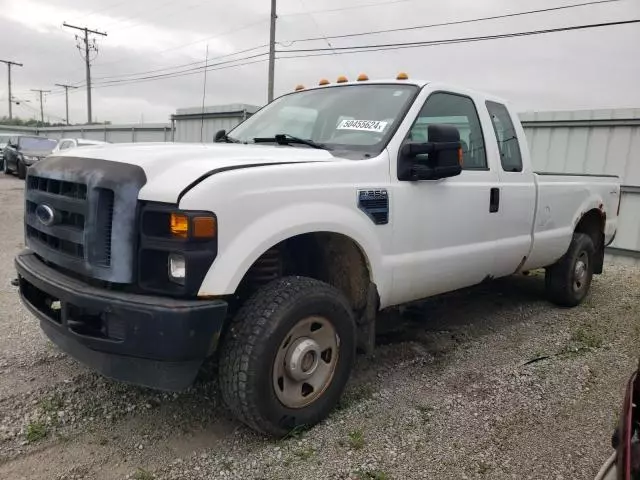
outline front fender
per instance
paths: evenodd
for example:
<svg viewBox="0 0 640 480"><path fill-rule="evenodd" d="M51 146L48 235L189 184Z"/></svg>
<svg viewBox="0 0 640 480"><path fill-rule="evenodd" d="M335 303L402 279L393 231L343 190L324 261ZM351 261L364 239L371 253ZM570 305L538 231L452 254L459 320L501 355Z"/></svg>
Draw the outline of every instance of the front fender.
<svg viewBox="0 0 640 480"><path fill-rule="evenodd" d="M386 272L382 259L383 255L379 234L375 229L391 228L387 226L376 226L361 212L334 204L316 203L306 203L287 206L262 216L249 223L232 238L224 238L224 229L220 233L220 239L218 256L205 277L199 292L199 296L219 295L229 295L235 292L242 279L253 263L269 248L289 238L302 234L318 232L330 232L344 235L350 238L358 244L368 264L371 280L377 285L381 299L386 298L391 287L385 280L391 278L390 272Z"/></svg>

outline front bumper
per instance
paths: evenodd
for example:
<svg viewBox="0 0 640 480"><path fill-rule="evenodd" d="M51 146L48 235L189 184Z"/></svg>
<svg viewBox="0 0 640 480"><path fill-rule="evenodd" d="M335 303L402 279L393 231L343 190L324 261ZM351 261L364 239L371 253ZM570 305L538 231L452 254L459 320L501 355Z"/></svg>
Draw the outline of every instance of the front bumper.
<svg viewBox="0 0 640 480"><path fill-rule="evenodd" d="M221 300L182 300L158 296L135 294L95 287L51 268L32 252L26 249L16 257L15 262L19 277L21 298L30 311L36 315L45 334L64 351L89 367L110 378L157 389L174 391L181 390L192 384L204 359L215 351L227 311L227 303Z"/></svg>

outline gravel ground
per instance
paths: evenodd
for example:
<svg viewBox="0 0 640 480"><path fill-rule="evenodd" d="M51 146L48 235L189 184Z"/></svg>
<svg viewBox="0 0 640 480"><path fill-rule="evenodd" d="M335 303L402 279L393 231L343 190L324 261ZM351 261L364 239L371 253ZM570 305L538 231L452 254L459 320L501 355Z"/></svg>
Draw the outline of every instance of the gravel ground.
<svg viewBox="0 0 640 480"><path fill-rule="evenodd" d="M12 259L22 246L22 181L0 177L0 223L2 230L0 253L0 437L0 479L61 479L322 479L591 479L609 454L609 440L621 401L623 385L637 363L640 332L640 268L608 264L605 275L595 278L591 297L580 307L569 310L554 308L543 299L543 277L538 274L508 279L433 299L387 319L374 357L360 357L343 402L329 419L311 430L277 441L258 436L232 419L220 406L215 379L205 369L196 386L181 394L166 394L120 384L98 376L61 353L42 336L34 318L19 304L16 289L9 284L14 275Z"/></svg>

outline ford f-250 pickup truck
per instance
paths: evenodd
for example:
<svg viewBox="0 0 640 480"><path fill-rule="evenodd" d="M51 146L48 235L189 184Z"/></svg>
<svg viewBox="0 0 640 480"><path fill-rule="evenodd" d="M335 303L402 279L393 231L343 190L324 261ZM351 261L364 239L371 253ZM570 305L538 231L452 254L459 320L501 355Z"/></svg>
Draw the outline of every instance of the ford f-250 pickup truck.
<svg viewBox="0 0 640 480"><path fill-rule="evenodd" d="M295 91L280 97L228 133L219 132L213 145L145 144L96 146L64 151L29 168L25 194L25 249L16 259L21 297L50 339L64 351L108 377L160 389L177 390L189 387L206 357L215 357L223 400L239 419L258 431L280 436L296 427L313 425L328 415L344 390L358 347L368 352L374 344L376 311L532 269L546 267L546 288L553 303L575 307L587 296L593 275L603 270L604 247L614 239L621 190L616 177L533 173L523 129L513 111L500 98L443 84L411 80L402 75L396 80L343 82Z"/></svg>

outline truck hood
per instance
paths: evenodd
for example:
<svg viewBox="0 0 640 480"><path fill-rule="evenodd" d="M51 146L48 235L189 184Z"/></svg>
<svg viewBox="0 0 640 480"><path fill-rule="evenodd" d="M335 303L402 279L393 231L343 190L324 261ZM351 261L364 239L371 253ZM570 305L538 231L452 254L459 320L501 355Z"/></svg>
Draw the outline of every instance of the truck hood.
<svg viewBox="0 0 640 480"><path fill-rule="evenodd" d="M325 150L304 147L236 144L188 144L166 143L138 143L134 144L109 144L84 147L80 150L74 149L69 152L56 152L55 157L65 156L98 159L135 165L143 168L147 181L139 194L139 199L175 203L179 200L181 193L202 178L218 172L239 168L244 168L274 164L332 161L340 160Z"/></svg>

